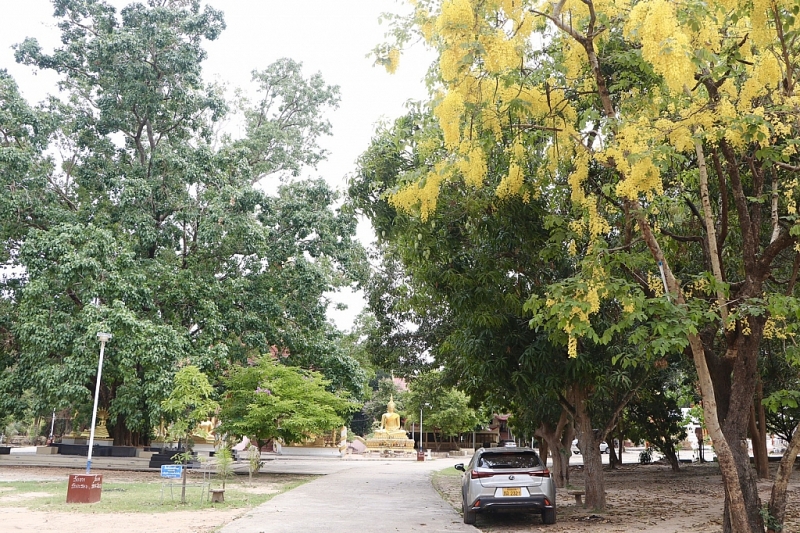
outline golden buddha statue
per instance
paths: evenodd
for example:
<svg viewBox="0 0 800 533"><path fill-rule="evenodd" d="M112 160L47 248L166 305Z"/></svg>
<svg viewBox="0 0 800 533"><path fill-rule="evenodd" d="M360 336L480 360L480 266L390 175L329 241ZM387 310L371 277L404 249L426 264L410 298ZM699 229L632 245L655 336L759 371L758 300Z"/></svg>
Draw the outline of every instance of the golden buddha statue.
<svg viewBox="0 0 800 533"><path fill-rule="evenodd" d="M393 401L393 397L390 396L390 400L387 406L387 412L382 415L381 420L381 425L380 429L375 430L374 435L376 439L407 439L407 433L401 428L400 417L395 411L395 405Z"/></svg>
<svg viewBox="0 0 800 533"><path fill-rule="evenodd" d="M211 419L200 422L195 429L192 436L195 443L206 444L214 444L216 437L215 433L216 421L216 417Z"/></svg>

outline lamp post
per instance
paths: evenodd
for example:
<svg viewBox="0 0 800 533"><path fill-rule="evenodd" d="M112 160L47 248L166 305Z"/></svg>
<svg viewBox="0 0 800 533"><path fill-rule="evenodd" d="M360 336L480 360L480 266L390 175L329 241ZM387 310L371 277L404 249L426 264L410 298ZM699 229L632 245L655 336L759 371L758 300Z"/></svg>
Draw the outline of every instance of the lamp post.
<svg viewBox="0 0 800 533"><path fill-rule="evenodd" d="M420 449L419 451L424 454L423 439L423 408L426 407L430 407L430 403L425 403L420 406Z"/></svg>
<svg viewBox="0 0 800 533"><path fill-rule="evenodd" d="M92 415L90 430L90 436L87 460L86 473L89 474L91 470L92 454L94 441L96 417L98 405L99 393L102 371L105 343L113 337L110 333L98 332L97 337L100 342L100 353L97 376Z"/></svg>
<svg viewBox="0 0 800 533"><path fill-rule="evenodd" d="M48 438L48 445L53 443L54 439L54 432L55 412L55 408L53 408L51 424L50 432Z"/></svg>

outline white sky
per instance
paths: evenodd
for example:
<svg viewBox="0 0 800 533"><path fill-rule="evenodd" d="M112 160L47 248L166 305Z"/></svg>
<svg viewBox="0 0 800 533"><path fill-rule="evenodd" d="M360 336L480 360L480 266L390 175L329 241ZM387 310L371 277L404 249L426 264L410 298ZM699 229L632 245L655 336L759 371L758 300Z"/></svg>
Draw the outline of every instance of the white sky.
<svg viewBox="0 0 800 533"><path fill-rule="evenodd" d="M204 68L206 80L220 79L234 86L248 87L251 70L264 68L279 58L288 57L303 63L305 75L320 71L327 83L341 86L341 105L329 117L333 125L333 137L321 141L331 155L315 171L309 169L308 176L320 176L344 192L347 174L354 172L356 159L367 147L376 123L383 119L391 120L403 114L405 101L426 97L423 77L432 57L420 48L402 56L399 70L391 76L381 67L374 67L367 55L373 47L383 41L387 26L378 24L378 16L384 12L402 12L409 8L404 1L392 0L210 0L210 5L224 12L227 28L218 40L205 45L209 56ZM0 69L7 69L19 85L23 94L30 103L40 102L48 93L56 92L57 77L48 72L35 73L29 68L15 63L11 46L27 37L36 37L47 51L60 43L50 0L0 0ZM350 310L329 313L330 318L342 329L349 329L355 316L364 305L359 295L345 294L333 298L348 304ZM362 241L371 241L371 229L363 223L358 231ZM121 0L110 0L111 4L119 8L132 2Z"/></svg>

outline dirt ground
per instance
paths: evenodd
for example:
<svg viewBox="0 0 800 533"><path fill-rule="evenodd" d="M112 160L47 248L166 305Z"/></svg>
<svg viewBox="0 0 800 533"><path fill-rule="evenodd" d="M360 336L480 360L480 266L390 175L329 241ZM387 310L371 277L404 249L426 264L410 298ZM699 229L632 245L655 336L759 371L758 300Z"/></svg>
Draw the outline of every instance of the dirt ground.
<svg viewBox="0 0 800 533"><path fill-rule="evenodd" d="M210 533L248 511L248 508L230 509L210 508L206 509L153 514L149 513L48 512L29 510L21 505L17 507L0 507L0 531L19 533L57 533L87 531L114 531L160 533ZM76 474L74 469L27 467L5 467L0 470L0 482L9 481L66 480L70 474ZM153 472L98 470L95 473L102 473L104 483L153 481ZM256 480L258 484L253 490L259 492L278 492L281 481L272 479L270 475L260 474ZM0 500L8 502L11 497L21 501L36 494L5 494L0 490Z"/></svg>
<svg viewBox="0 0 800 533"><path fill-rule="evenodd" d="M477 527L483 531L509 533L522 532L575 533L589 531L593 533L692 533L696 532L713 533L721 531L722 485L716 463L683 465L680 473L674 473L665 465L626 465L615 471L606 470L607 510L602 513L595 513L578 506L565 489L559 489L557 524L549 526L543 525L538 515L509 513L478 514ZM0 507L0 532L61 533L68 531L116 531L124 524L124 531L145 531L149 533L209 533L245 513L247 509L211 509L171 512L167 514L47 512L31 511L21 505L17 507ZM0 470L0 481L37 480L62 480L75 470L11 467ZM796 473L789 487L786 532L800 532L800 473ZM460 511L460 478L455 476L436 476L434 484L444 498ZM103 470L104 482L130 482L152 480L152 473ZM572 486L581 487L584 483L581 467L573 467L570 481ZM763 501L767 501L771 484L766 482L759 485ZM264 488L275 482L262 474ZM10 497L0 492L0 499Z"/></svg>
<svg viewBox="0 0 800 533"><path fill-rule="evenodd" d="M723 491L718 467L715 463L682 465L681 472L675 473L666 465L626 465L615 471L605 470L607 510L598 514L577 505L573 496L569 495L566 489L559 489L557 495L557 524L548 526L543 525L539 515L504 512L478 514L476 526L483 531L509 533L517 532L580 533L588 531L595 533L636 533L644 531L651 533L714 533L722 531ZM788 490L787 521L784 532L800 532L800 472L795 472ZM460 477L438 475L435 480L436 488L457 510L461 510ZM577 487L585 485L581 467L571 467L570 484ZM771 483L766 482L758 484L762 502L768 502Z"/></svg>

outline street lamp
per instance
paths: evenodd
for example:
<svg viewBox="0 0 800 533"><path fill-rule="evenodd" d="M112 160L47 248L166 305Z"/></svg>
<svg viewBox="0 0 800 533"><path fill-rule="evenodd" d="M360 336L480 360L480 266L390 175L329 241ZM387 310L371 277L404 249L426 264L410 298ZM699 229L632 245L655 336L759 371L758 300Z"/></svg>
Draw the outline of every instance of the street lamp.
<svg viewBox="0 0 800 533"><path fill-rule="evenodd" d="M420 406L420 449L419 451L424 454L423 439L423 408L426 407L430 407L430 403L426 402Z"/></svg>
<svg viewBox="0 0 800 533"><path fill-rule="evenodd" d="M86 473L89 474L91 470L92 455L95 431L96 416L98 405L99 393L102 371L105 343L113 337L110 333L98 332L97 337L100 342L100 353L97 376L92 415L90 430L90 436L87 460Z"/></svg>

